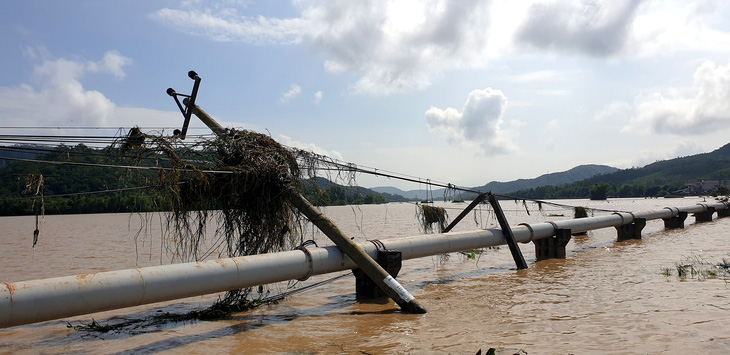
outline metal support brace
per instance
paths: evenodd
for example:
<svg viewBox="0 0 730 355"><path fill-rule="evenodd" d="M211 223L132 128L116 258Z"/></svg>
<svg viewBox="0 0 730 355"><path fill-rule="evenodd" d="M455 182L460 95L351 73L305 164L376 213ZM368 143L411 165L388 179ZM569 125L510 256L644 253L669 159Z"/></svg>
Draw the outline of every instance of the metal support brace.
<svg viewBox="0 0 730 355"><path fill-rule="evenodd" d="M688 216L688 212L684 211L679 211L677 215L673 217L667 218L663 218L664 224L666 229L669 229L684 228L684 222Z"/></svg>
<svg viewBox="0 0 730 355"><path fill-rule="evenodd" d="M566 247L571 239L571 229L554 229L555 234L550 238L534 240L535 250L536 257L538 261L554 258L559 258L564 259L566 256Z"/></svg>
<svg viewBox="0 0 730 355"><path fill-rule="evenodd" d="M519 247L516 242L514 236L507 220L496 198L493 194L489 193L488 195L489 201L494 210L502 231L502 233L509 247L514 260L518 269L527 269L528 267Z"/></svg>
<svg viewBox="0 0 730 355"><path fill-rule="evenodd" d="M701 205L705 206L705 211L696 213L694 214L695 218L695 222L708 222L712 221L714 212L715 212L715 208L714 207L710 207L703 204Z"/></svg>
<svg viewBox="0 0 730 355"><path fill-rule="evenodd" d="M484 201L487 195L483 193L479 195L459 214L441 233L446 233L450 231L455 226L470 212L480 203Z"/></svg>
<svg viewBox="0 0 730 355"><path fill-rule="evenodd" d="M623 241L631 239L641 239L641 230L645 227L646 223L646 218L633 218L633 222L631 223L615 227L617 231L618 237L618 242Z"/></svg>
<svg viewBox="0 0 730 355"><path fill-rule="evenodd" d="M360 301L375 298L380 298L389 297L378 286L365 272L360 269L353 269L352 271L356 278L356 298ZM402 266L402 254L400 250L384 249L380 249L379 247L376 262L394 278L396 278Z"/></svg>

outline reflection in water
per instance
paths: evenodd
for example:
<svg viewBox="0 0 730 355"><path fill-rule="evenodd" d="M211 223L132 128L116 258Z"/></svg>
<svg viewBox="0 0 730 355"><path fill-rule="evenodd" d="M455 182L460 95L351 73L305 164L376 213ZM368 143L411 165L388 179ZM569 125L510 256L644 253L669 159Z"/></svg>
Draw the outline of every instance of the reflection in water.
<svg viewBox="0 0 730 355"><path fill-rule="evenodd" d="M533 353L729 353L730 339L725 327L730 321L730 287L722 277L698 281L661 273L694 255L718 262L730 258L730 240L726 234L730 218L696 225L690 216L685 229L664 231L662 221L649 221L641 239L617 243L613 227L574 236L568 246L567 258L535 262L532 244L519 244L530 268L516 271L508 248L489 250L476 261L457 253L405 261L398 278L430 312L425 315L401 314L394 302L358 303L354 296L354 277L348 277L294 296L282 302L235 315L226 320L192 322L125 328L121 332L89 333L66 328L66 320L0 330L0 352L82 352L105 353L187 352L302 353L471 353L491 347L521 348ZM159 225L152 224L135 240L141 219L123 215L98 215L90 216L46 216L36 249L30 248L34 224L33 217L0 218L0 280L4 282L158 264L167 257L160 245ZM386 206L330 207L325 210L347 234L359 241L420 234L412 205L394 204ZM119 323L164 312L182 312L210 305L217 294L166 303L73 318L72 325L96 319L99 323ZM664 200L622 199L607 202L561 201L572 205L593 205L605 209L636 211L695 204L693 199ZM503 205L511 224L569 218L550 215L561 211L532 212L529 217L520 206L510 202ZM459 227L462 231L488 225L492 218L485 209ZM336 275L322 275L302 283L303 287ZM320 234L315 234L319 246L330 244Z"/></svg>

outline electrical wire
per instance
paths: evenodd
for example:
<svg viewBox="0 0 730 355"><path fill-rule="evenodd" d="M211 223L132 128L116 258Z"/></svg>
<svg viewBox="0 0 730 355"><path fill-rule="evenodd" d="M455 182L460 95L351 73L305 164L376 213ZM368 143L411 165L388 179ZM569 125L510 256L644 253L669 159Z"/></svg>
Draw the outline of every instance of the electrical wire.
<svg viewBox="0 0 730 355"><path fill-rule="evenodd" d="M122 165L91 163L71 162L27 159L17 158L12 158L5 157L0 159L1 160L21 161L24 162L45 164L58 165L80 166L93 167L119 168L126 169L149 170L161 170L171 171L176 169L156 166L144 166ZM233 171L223 170L200 170L200 172L216 174L233 174ZM187 169L177 169L177 171L188 172L193 172L199 170Z"/></svg>
<svg viewBox="0 0 730 355"><path fill-rule="evenodd" d="M326 167L315 168L319 171L343 171L364 174L413 183L422 184L431 187L444 188L453 191L481 194L486 192L470 188L461 187L454 184L432 180L410 175L342 161L324 156L314 155L314 159L324 163ZM89 144L106 143L111 144L120 140L120 136L84 136L62 135L0 135L0 142L4 142L67 143L85 143ZM146 170L172 170L172 168L154 166L122 165L41 160L5 157L0 159L15 161L61 165L100 167ZM575 206L535 199L522 198L501 194L493 194L503 199L531 201L535 203L552 205L563 208L574 208ZM100 130L109 129L122 130L118 127L29 127L0 127L8 129L94 129ZM53 149L12 146L13 147L0 147L1 150L12 151L34 151L53 152ZM104 153L92 152L68 152L77 155L97 155L104 156ZM233 171L209 170L203 170L207 173L220 174L231 174ZM620 211L586 207L591 210L605 212L618 212ZM43 144L42 147L54 147L57 145ZM189 136L192 137L209 137L210 135ZM292 147L284 146L291 151L297 150ZM194 146L196 143L180 143ZM156 127L161 130L169 127ZM188 168L181 171L193 171ZM160 159L150 158L158 161Z"/></svg>
<svg viewBox="0 0 730 355"><path fill-rule="evenodd" d="M32 196L12 198L4 198L0 199L0 201L16 201L20 200L43 199L63 197L79 196L86 195L100 194L116 192L123 192L141 190L152 188L154 186L141 186L139 187L135 187L114 189L110 189L93 191L72 193L60 194L37 196Z"/></svg>

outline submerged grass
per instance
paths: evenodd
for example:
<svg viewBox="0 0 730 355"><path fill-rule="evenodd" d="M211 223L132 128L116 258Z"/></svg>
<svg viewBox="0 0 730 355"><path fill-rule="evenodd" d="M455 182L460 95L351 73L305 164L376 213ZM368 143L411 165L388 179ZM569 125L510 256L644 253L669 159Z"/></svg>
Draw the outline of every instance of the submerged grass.
<svg viewBox="0 0 730 355"><path fill-rule="evenodd" d="M730 259L723 258L721 262L711 262L700 256L693 254L690 257L684 258L672 268L663 268L661 272L663 276L670 277L675 275L681 280L692 280L703 281L709 279L724 279L726 283L730 282Z"/></svg>

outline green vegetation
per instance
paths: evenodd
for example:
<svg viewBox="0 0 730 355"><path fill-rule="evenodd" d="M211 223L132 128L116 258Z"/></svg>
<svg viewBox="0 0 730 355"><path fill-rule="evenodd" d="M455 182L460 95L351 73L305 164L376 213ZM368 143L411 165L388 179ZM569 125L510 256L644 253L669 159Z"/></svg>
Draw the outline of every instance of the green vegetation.
<svg viewBox="0 0 730 355"><path fill-rule="evenodd" d="M4 157L34 158L39 161L60 162L65 164L1 160L0 175L0 216L29 215L39 213L40 200L43 196L43 204L46 214L115 213L120 212L148 212L169 210L169 204L145 187L154 185L160 176L158 169L142 170L108 167L71 165L66 163L102 164L111 165L133 165L129 152L109 147L103 148L93 148L80 144L75 146L62 145L54 148L35 146L24 146L28 153L20 153L12 151L0 151ZM380 194L367 189L337 185L326 180L319 183L319 192L311 185L305 187L304 192L305 196L316 205L373 204L407 200L401 196L388 194ZM43 185L39 195L34 197L26 192L27 178L31 176L43 176ZM168 165L161 155L140 160L139 165ZM187 152L201 158L205 158L205 152ZM32 197L39 201L34 205Z"/></svg>
<svg viewBox="0 0 730 355"><path fill-rule="evenodd" d="M711 262L699 256L693 254L690 257L684 258L676 264L674 268L663 268L661 272L663 276L670 277L674 275L676 269L676 276L683 281L690 279L699 281L703 281L709 279L722 279L727 282L730 277L730 260L723 258L721 262Z"/></svg>
<svg viewBox="0 0 730 355"><path fill-rule="evenodd" d="M652 186L634 183L626 183L617 185L609 183L592 183L588 181L583 181L561 186L545 186L512 192L508 194L522 198L535 199L600 199L605 194L606 197L663 197L674 191L682 189L686 187L686 182L667 185Z"/></svg>
<svg viewBox="0 0 730 355"><path fill-rule="evenodd" d="M609 189L611 186L605 183L601 183L591 187L590 192L590 199L593 200L606 200L607 198Z"/></svg>
<svg viewBox="0 0 730 355"><path fill-rule="evenodd" d="M158 202L141 189L100 194L78 194L97 191L114 190L145 186L145 182L154 177L154 172L139 173L121 169L74 165L8 161L5 167L0 169L0 198L3 202L0 206L0 215L23 215L37 213L32 208L33 202L25 191L29 176L43 176L43 185L41 191L46 214L73 213L149 211L158 210ZM120 164L119 158L112 156L109 149L96 149L81 144L72 147L63 145L37 156L36 160L96 164ZM51 196L63 196L67 196L54 198Z"/></svg>
<svg viewBox="0 0 730 355"><path fill-rule="evenodd" d="M620 170L610 173L597 175L585 180L559 186L543 186L519 190L509 193L509 195L533 199L555 199L578 198L604 199L608 197L672 197L672 192L686 188L687 181L714 180L730 180L730 143L712 152L662 161L658 161L641 168L633 168ZM717 191L720 195L727 191Z"/></svg>
<svg viewBox="0 0 730 355"><path fill-rule="evenodd" d="M349 188L337 185L335 185L319 191L319 192L312 188L307 189L304 196L313 204L317 206L330 206L360 204L379 204L386 203L389 201L382 194L372 193L365 194L364 189L359 188L357 187Z"/></svg>

